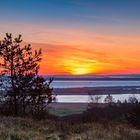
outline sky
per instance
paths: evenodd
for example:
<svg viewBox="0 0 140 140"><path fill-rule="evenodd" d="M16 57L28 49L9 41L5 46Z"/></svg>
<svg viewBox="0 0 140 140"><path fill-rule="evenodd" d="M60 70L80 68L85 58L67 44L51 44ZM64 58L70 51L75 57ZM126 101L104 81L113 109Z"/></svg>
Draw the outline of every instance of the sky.
<svg viewBox="0 0 140 140"><path fill-rule="evenodd" d="M43 55L40 70L40 74L61 75L66 74L70 75L95 74L136 74L140 73L140 11L140 0L0 0L0 40L2 40L6 32L11 33L15 36L22 33L22 37L25 43L30 43L33 48L37 49L42 48Z"/></svg>

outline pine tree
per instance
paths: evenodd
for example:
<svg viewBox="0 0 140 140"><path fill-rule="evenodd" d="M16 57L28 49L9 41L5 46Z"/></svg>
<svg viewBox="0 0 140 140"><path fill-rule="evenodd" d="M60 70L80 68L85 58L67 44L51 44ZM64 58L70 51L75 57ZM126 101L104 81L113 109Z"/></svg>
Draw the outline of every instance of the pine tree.
<svg viewBox="0 0 140 140"><path fill-rule="evenodd" d="M50 86L52 79L47 83L46 82L44 78L38 75L40 65L39 64L40 60L41 62L41 57L42 53L41 49L33 51L30 44L23 46L21 46L22 40L20 35L17 37L13 39L11 34L6 33L6 37L0 42L0 64L2 75L7 76L9 80L6 88L8 89L5 95L6 95L4 101L11 106L11 110L14 110L13 114L16 116L20 114L19 113L25 114L26 110L28 113L29 109L29 107L27 111L27 106L30 107L30 106L34 107L34 111L36 107L37 106L43 109L43 108L47 103L51 103L52 99L52 90L53 90Z"/></svg>

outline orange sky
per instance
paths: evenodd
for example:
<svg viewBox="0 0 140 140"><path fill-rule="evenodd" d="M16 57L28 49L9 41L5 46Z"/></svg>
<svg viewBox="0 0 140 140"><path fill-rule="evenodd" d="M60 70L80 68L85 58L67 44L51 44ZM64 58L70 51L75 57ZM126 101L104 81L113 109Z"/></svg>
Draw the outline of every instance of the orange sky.
<svg viewBox="0 0 140 140"><path fill-rule="evenodd" d="M41 65L40 74L72 74L76 75L83 74L128 74L140 73L140 32L134 31L130 28L132 26L126 26L122 29L117 26L113 30L113 32L111 28L105 28L101 30L90 30L87 28L83 28L79 26L78 28L70 27L69 28L64 26L39 25L21 24L20 27L15 25L17 23L10 23L7 30L13 33L13 37L17 35L18 30L23 28L22 32L24 42L31 43L32 47L36 49L42 48L43 52L42 60ZM14 29L9 27L14 25ZM4 33L1 35L4 36Z"/></svg>
<svg viewBox="0 0 140 140"><path fill-rule="evenodd" d="M22 28L21 33L23 36L23 40L28 43L31 43L32 47L36 49L42 48L43 52L43 58L41 64L40 74L76 74L74 75L83 74L125 74L140 73L140 32L139 32L131 26L131 23L120 27L116 25L112 28L107 26L103 28L99 29L99 27L95 28L95 26L91 31L91 28L85 28L82 26L65 26L49 25L41 24L43 25L22 24L21 23L19 27L16 23L11 23L7 24L3 24L3 32L12 32L14 36L18 35L18 31ZM4 36L4 33L1 35Z"/></svg>
<svg viewBox="0 0 140 140"><path fill-rule="evenodd" d="M55 32L55 35L52 34L48 37L48 35L44 33L40 33L38 36L43 39L44 39L44 43L32 43L33 48L42 48L43 52L43 59L41 63L41 68L40 73L43 74L72 74L76 75L81 74L116 74L139 73L140 71L140 43L139 36L130 35L124 34L126 35L116 35L112 35L102 34L91 32L79 30L66 30L62 31L61 29L61 32ZM56 42L55 41L53 42L45 43L45 38L48 38L47 37L51 39L55 38Z"/></svg>

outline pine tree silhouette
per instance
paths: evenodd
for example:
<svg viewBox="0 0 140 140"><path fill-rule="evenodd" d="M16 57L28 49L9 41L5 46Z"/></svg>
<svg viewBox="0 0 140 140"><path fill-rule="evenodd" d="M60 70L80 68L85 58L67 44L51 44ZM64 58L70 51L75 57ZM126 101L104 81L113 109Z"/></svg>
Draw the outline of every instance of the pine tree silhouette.
<svg viewBox="0 0 140 140"><path fill-rule="evenodd" d="M42 52L40 48L38 51L36 50L33 52L30 44L21 47L22 40L20 35L17 37L13 39L11 34L6 33L6 37L0 42L0 66L2 71L2 75L9 77L9 78L6 95L4 101L8 103L11 110L12 111L13 109L13 113L16 117L20 113L24 114L30 111L29 110L30 107L32 111L33 110L32 114L33 114L37 111L44 110L47 104L52 102L53 98L52 95L52 91L53 89L49 87L52 81L52 79L51 78L47 84L45 80L43 77L42 77L38 75L40 64Z"/></svg>

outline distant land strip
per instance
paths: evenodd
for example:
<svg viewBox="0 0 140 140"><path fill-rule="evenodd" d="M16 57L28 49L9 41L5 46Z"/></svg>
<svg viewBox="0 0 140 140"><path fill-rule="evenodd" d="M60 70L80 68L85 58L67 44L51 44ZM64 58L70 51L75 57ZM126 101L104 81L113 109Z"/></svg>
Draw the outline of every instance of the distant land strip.
<svg viewBox="0 0 140 140"><path fill-rule="evenodd" d="M116 87L117 86L113 87L90 87L74 88L54 88L53 93L57 95L100 95L115 94L140 94L140 86L120 86Z"/></svg>
<svg viewBox="0 0 140 140"><path fill-rule="evenodd" d="M78 80L82 81L86 81L88 80L91 81L89 80L96 81L140 81L140 78L92 78L94 77L90 78L76 78L72 77L70 78L58 77L54 77L54 80L59 80L57 81L62 80L63 81L64 80L68 81L69 80L80 81ZM48 79L47 77L46 79Z"/></svg>

